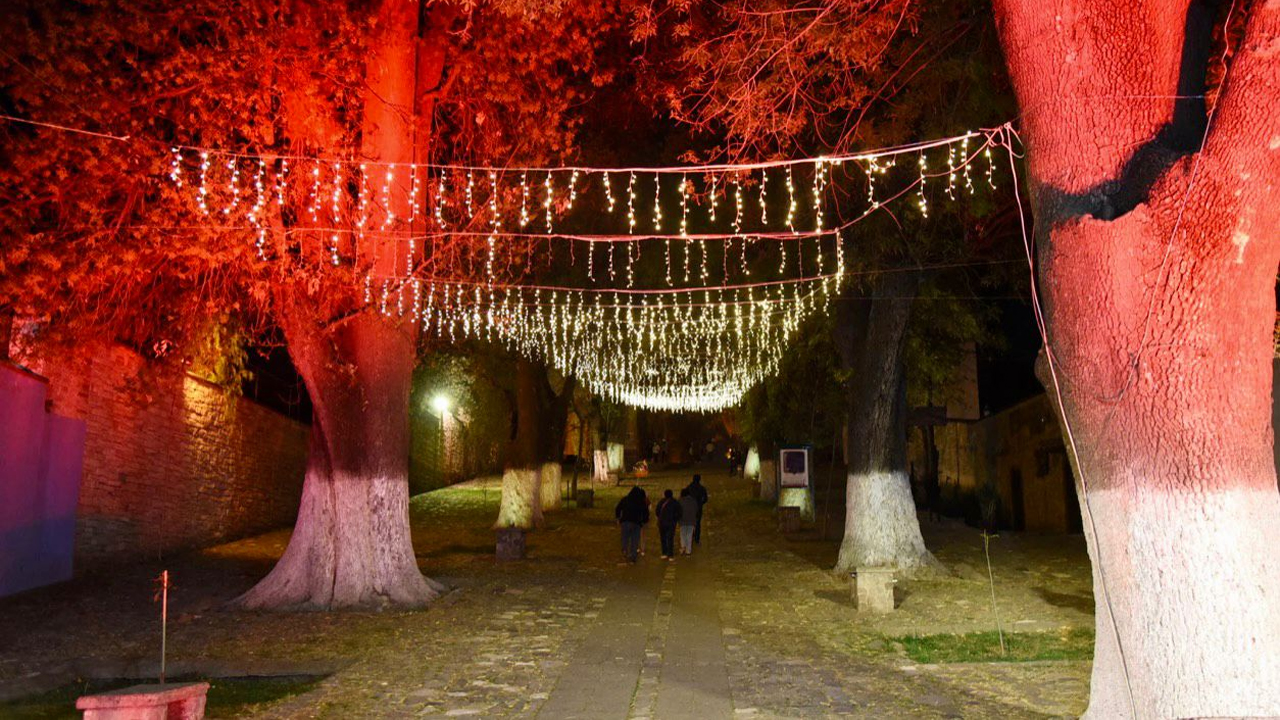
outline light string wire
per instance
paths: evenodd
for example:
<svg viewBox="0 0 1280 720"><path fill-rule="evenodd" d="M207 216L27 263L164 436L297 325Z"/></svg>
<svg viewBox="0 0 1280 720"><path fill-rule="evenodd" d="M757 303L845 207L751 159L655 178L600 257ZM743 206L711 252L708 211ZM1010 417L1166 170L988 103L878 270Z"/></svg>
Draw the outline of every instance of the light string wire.
<svg viewBox="0 0 1280 720"><path fill-rule="evenodd" d="M515 165L497 166L448 163L399 163L399 167L421 170L431 170L510 173L620 173L671 174L698 173L731 173L786 168L808 165L866 161L874 157L889 157L907 154L914 154L975 138L992 139L1001 127L994 127L970 131L959 135L840 154L742 163L711 163L663 166ZM311 162L357 164L362 162L372 167L396 164L388 161L361 160L324 156L263 152L257 153L227 150L205 146L150 142L192 153L208 153L215 156L243 159L288 160L292 162Z"/></svg>
<svg viewBox="0 0 1280 720"><path fill-rule="evenodd" d="M1014 140L1022 142L1010 122L1002 128L1002 144L1007 151L1016 206L1019 214L1019 224L1030 275L1030 289L1033 308L1038 330L1041 338L1060 417L1080 481L1083 515L1098 546L1099 561L1097 565L1100 582L1125 680L1131 716L1135 720L1139 717L1127 659L1116 613L1111 599L1110 586L1102 557L1101 539L1091 504L1090 489L1085 470L1079 459L1078 448L1071 422L1066 412L1056 359L1048 333L1038 289L1032 242L1027 232L1027 222L1019 188L1020 181L1016 167L1016 154L1013 148Z"/></svg>
<svg viewBox="0 0 1280 720"><path fill-rule="evenodd" d="M792 167L821 163L861 162L872 158L917 153L970 139L982 137L991 141L1002 127L984 128L949 137L913 142L842 154L742 163L713 163L667 166L620 166L559 165L499 166L447 163L398 163L389 161L365 160L332 156L283 153L234 151L208 146L164 142L156 139L98 132L76 127L2 114L2 120L116 141L142 141L173 151L188 152L226 158L314 163L356 165L363 164L369 167L386 167L395 166L412 170L435 170L473 172L522 173L526 172L543 173L576 172L583 173L729 173Z"/></svg>

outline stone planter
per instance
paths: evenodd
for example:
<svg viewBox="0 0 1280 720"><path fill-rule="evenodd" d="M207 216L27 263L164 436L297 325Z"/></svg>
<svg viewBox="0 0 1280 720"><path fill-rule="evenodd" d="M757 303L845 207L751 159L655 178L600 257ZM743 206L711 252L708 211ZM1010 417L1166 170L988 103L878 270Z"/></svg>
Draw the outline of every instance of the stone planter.
<svg viewBox="0 0 1280 720"><path fill-rule="evenodd" d="M581 509L584 508L592 508L594 505L594 491L589 489L579 489L576 494L576 506Z"/></svg>
<svg viewBox="0 0 1280 720"><path fill-rule="evenodd" d="M85 720L201 720L204 716L208 682L138 685L110 692L80 697L76 704L76 708L83 711Z"/></svg>
<svg viewBox="0 0 1280 720"><path fill-rule="evenodd" d="M502 528L497 530L496 557L498 561L516 561L524 558L526 550L525 530L518 528Z"/></svg>

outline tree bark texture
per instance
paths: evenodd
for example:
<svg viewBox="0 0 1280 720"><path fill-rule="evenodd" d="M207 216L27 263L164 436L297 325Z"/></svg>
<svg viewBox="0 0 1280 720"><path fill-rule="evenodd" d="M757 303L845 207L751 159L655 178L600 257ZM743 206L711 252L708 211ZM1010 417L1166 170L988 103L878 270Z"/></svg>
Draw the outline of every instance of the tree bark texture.
<svg viewBox="0 0 1280 720"><path fill-rule="evenodd" d="M1280 504L1272 455L1271 364L1280 219L1280 0L1266 0L1239 8L1250 15L1210 121L1203 100L1209 45L1214 20L1211 6L1186 0L995 0L997 20L1023 118L1039 273L1052 368L1045 379L1059 409L1077 478L1094 576L1098 628L1088 717L1161 717L1280 716Z"/></svg>
<svg viewBox="0 0 1280 720"><path fill-rule="evenodd" d="M844 573L865 566L892 567L911 572L937 564L923 542L906 466L906 406L903 354L905 333L919 277L911 273L885 275L868 296L841 298L838 302L837 344L845 367L851 371L845 445L848 474L846 489L846 524L835 571Z"/></svg>
<svg viewBox="0 0 1280 720"><path fill-rule="evenodd" d="M760 499L771 503L777 502L779 492L779 481L775 459L770 458L760 460L758 478L760 485Z"/></svg>
<svg viewBox="0 0 1280 720"><path fill-rule="evenodd" d="M312 435L298 519L286 551L271 573L238 601L246 607L330 609L422 606L440 593L441 586L425 578L418 569L410 538L408 508L408 415L412 371L415 361L415 328L365 308L337 321L319 314L323 303L302 283L277 287L275 301L289 351L308 389L314 408ZM416 138L413 117L418 84L435 85L443 71L443 57L437 53L434 67L418 63L419 23L419 3L386 1L377 9L366 72L367 89L362 127L362 155L368 159L408 164L416 158ZM373 273L390 274L397 253L367 253L362 256ZM308 121L304 107L289 111L289 125L302 129ZM407 201L405 188L393 188L401 207Z"/></svg>
<svg viewBox="0 0 1280 720"><path fill-rule="evenodd" d="M562 466L557 462L543 462L540 467L541 505L545 513L562 508L563 491L562 476Z"/></svg>

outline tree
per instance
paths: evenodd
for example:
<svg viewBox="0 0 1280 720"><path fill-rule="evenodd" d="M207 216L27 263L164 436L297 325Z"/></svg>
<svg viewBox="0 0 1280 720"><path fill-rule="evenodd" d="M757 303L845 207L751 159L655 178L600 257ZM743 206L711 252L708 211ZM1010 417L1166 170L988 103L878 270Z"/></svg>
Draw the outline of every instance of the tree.
<svg viewBox="0 0 1280 720"><path fill-rule="evenodd" d="M846 490L846 519L844 536L835 570L844 574L861 566L890 566L913 571L937 563L924 546L906 467L906 377L903 353L912 304L920 282L919 272L891 273L874 285L874 292L885 294L879 299L869 293L849 295L838 299L836 338L843 365L850 378L847 385L849 411L846 417L845 451L849 477Z"/></svg>
<svg viewBox="0 0 1280 720"><path fill-rule="evenodd" d="M88 128L96 137L10 126L10 162L0 177L13 211L6 214L1 306L43 321L48 338L117 337L160 357L187 342L213 317L230 312L246 336L280 331L315 405L310 457L297 527L278 566L240 601L247 606L328 608L423 605L439 590L420 574L409 539L407 508L408 405L415 355L420 346L414 322L388 318L360 289L367 276L475 279L476 241L441 233L430 246L406 250L397 237L424 231L424 212L414 221L381 207L382 231L366 235L346 226L335 241L308 219L306 182L292 182L258 216L263 232L220 224L218 210L239 200L224 177L199 209L159 179L169 174L170 145L213 147L245 152L403 164L432 160L550 159L569 151L591 87L610 77L595 61L604 36L618 27L609 5L570 15L537 3L449 4L387 1L363 5L197 0L191 3L9 4L0 32L14 59L3 70L3 102L16 115ZM361 182L349 174L332 201L344 210L356 203ZM392 205L407 207L412 189L399 181L386 193ZM521 273L520 253L500 263L504 272Z"/></svg>
<svg viewBox="0 0 1280 720"><path fill-rule="evenodd" d="M998 59L988 14L978 2L924 4L894 0L867 4L818 0L802 3L749 3L699 6L672 35L686 38L669 73L681 81L669 83L665 95L676 119L726 137L722 150L727 156L837 153L959 132L1004 120ZM905 417L901 411L903 386L902 345L918 280L873 274L854 291L856 311L841 314L845 321L861 323L838 334L847 369L853 370L846 397L850 470L847 485L846 531L838 570L862 561L913 569L931 563L922 541L906 474ZM973 240L984 235L978 218L991 212L991 203L965 197L966 210L938 205L927 222L917 213L886 208L849 228L852 263L870 269L932 264L982 253ZM837 183L837 216L858 216L860 195L857 177L847 176ZM839 210L841 205L858 207L854 212Z"/></svg>
<svg viewBox="0 0 1280 720"><path fill-rule="evenodd" d="M531 529L542 526L544 510L558 508L561 497L561 461L568 412L576 383L572 377L559 379L560 391L554 388L546 366L538 361L518 357L514 359L515 368L511 415L511 433L504 469L501 502L495 527Z"/></svg>
<svg viewBox="0 0 1280 720"><path fill-rule="evenodd" d="M1272 349L1280 210L1275 188L1279 174L1280 2L1234 3L1222 54L1210 51L1215 27L1223 27L1225 9L1189 0L1035 2L1031 0L996 0L995 9L1008 65L1023 116L1046 344L1041 365L1050 397L1056 401L1076 475L1093 569L1098 628L1088 717L1280 716L1280 559L1280 501L1273 462L1271 417ZM1206 78L1226 76L1206 89Z"/></svg>

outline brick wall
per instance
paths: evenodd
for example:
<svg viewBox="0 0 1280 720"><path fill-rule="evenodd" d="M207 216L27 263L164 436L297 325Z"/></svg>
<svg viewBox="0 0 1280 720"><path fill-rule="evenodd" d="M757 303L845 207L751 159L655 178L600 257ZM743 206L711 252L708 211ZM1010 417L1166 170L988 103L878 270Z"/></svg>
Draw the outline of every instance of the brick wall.
<svg viewBox="0 0 1280 720"><path fill-rule="evenodd" d="M53 411L86 421L85 463L76 522L76 571L99 564L199 547L290 524L296 516L305 464L309 427L173 368L156 366L125 347L110 345L83 352L73 359L61 354L23 359L26 365L49 379Z"/></svg>

